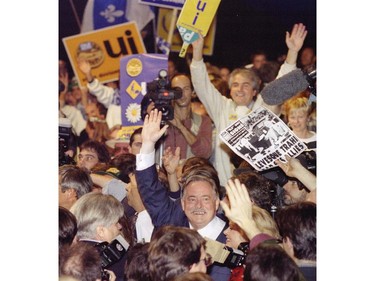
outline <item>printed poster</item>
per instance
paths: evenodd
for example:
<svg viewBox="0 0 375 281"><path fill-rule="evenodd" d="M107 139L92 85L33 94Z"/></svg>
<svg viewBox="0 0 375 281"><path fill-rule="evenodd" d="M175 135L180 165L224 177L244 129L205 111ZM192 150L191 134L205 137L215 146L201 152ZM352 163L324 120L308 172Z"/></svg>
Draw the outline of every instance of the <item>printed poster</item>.
<svg viewBox="0 0 375 281"><path fill-rule="evenodd" d="M136 23L134 21L84 33L64 38L62 39L75 75L78 80L80 88L86 86L87 80L84 74L79 70L77 58L82 57L86 58L89 62L91 66L93 76L97 78L100 82L105 83L112 81L119 80L120 72L120 58L127 55L147 53L144 44Z"/></svg>
<svg viewBox="0 0 375 281"><path fill-rule="evenodd" d="M263 171L277 166L274 160L279 159L285 162L285 154L294 158L308 148L279 117L269 110L263 107L260 107L253 111L246 116L233 123L220 133L220 137L231 149L234 152L245 160L258 171Z"/></svg>

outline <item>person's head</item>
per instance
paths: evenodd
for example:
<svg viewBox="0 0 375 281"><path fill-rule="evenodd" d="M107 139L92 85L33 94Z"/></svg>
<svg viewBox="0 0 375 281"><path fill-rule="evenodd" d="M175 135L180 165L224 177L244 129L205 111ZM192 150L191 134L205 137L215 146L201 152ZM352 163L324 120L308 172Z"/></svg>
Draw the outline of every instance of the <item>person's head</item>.
<svg viewBox="0 0 375 281"><path fill-rule="evenodd" d="M93 121L97 119L95 118L101 119L105 119L106 114L106 110L104 106L100 103L90 103L86 105L85 110L87 117L88 120L92 120Z"/></svg>
<svg viewBox="0 0 375 281"><path fill-rule="evenodd" d="M276 221L279 228L283 243L284 250L295 260L301 260L316 261L316 204L311 202L301 202L285 207L279 210L276 217Z"/></svg>
<svg viewBox="0 0 375 281"><path fill-rule="evenodd" d="M226 237L226 243L225 241L226 246L236 249L237 249L240 244L241 243L245 242L249 242L249 240L247 236L243 230L235 223L231 221L230 221L228 226L223 233Z"/></svg>
<svg viewBox="0 0 375 281"><path fill-rule="evenodd" d="M115 197L96 192L91 192L83 196L74 204L70 210L75 216L77 220L78 229L77 234L77 240L90 239L100 241L107 241L109 244L115 237L121 233L121 224L119 224L119 220L124 216L124 207Z"/></svg>
<svg viewBox="0 0 375 281"><path fill-rule="evenodd" d="M263 233L265 233L277 239L281 238L278 227L276 223L276 222L268 211L253 204L252 209L252 216L259 230Z"/></svg>
<svg viewBox="0 0 375 281"><path fill-rule="evenodd" d="M305 68L314 64L315 64L316 60L316 56L315 51L312 47L306 47L302 49L300 53L300 60L299 60L301 68Z"/></svg>
<svg viewBox="0 0 375 281"><path fill-rule="evenodd" d="M171 80L171 87L173 88L177 87L181 88L182 92L182 97L179 99L174 100L174 105L178 107L189 107L191 106L191 102L193 91L193 86L190 78L189 75L180 73L182 74L175 74Z"/></svg>
<svg viewBox="0 0 375 281"><path fill-rule="evenodd" d="M181 172L181 177L179 177L179 180L181 180L182 174L187 173L187 170L192 169L194 169L198 167L205 167L205 169L209 169L210 173L217 174L217 171L213 165L208 159L203 157L193 156L185 160L182 167ZM219 193L220 199L222 198L225 192L221 186L220 185L219 179L218 177L214 177L212 178L216 181L217 179L216 185L219 189Z"/></svg>
<svg viewBox="0 0 375 281"><path fill-rule="evenodd" d="M176 276L186 272L206 272L209 263L208 256L205 250L206 240L195 230L183 227L170 226L166 226L167 229L161 228L156 231L151 240L148 253L148 258L150 274L153 280L162 281L169 280ZM160 234L156 232L161 232Z"/></svg>
<svg viewBox="0 0 375 281"><path fill-rule="evenodd" d="M244 276L243 280L271 281L304 281L305 279L302 274L297 265L279 245L263 242L249 252L246 258Z"/></svg>
<svg viewBox="0 0 375 281"><path fill-rule="evenodd" d="M77 221L74 215L67 209L63 207L59 206L59 215L58 219L59 223L59 250L62 246L67 245L71 245L74 239L77 232Z"/></svg>
<svg viewBox="0 0 375 281"><path fill-rule="evenodd" d="M126 154L130 152L130 147L129 142L125 141L116 141L114 144L113 156L115 157L121 155Z"/></svg>
<svg viewBox="0 0 375 281"><path fill-rule="evenodd" d="M304 97L294 97L287 100L284 104L285 113L286 119L289 125L293 131L302 131L306 130L309 122L309 117L311 113L312 109L311 105L309 103L308 98Z"/></svg>
<svg viewBox="0 0 375 281"><path fill-rule="evenodd" d="M182 207L189 221L193 228L198 230L206 226L215 216L219 206L220 197L219 194L219 185L218 187L219 179L216 170L208 168L204 165L184 171L181 181L182 185L182 197L181 199Z"/></svg>
<svg viewBox="0 0 375 281"><path fill-rule="evenodd" d="M253 204L252 209L252 217L261 233L265 233L279 240L280 236L277 225L275 221L272 217L269 212ZM248 242L249 240L247 236L243 230L236 224L230 221L229 226L224 232L227 239L226 241L226 245L233 248L237 248L243 242ZM230 201L229 204L230 206Z"/></svg>
<svg viewBox="0 0 375 281"><path fill-rule="evenodd" d="M259 90L260 81L259 78L253 70L244 68L237 68L232 71L229 79L230 95L235 103L240 106L249 106L250 104L255 98Z"/></svg>
<svg viewBox="0 0 375 281"><path fill-rule="evenodd" d="M93 246L86 243L81 242L77 242L69 246L65 246L60 250L59 255L59 276L70 276L80 281L101 281L101 258L99 253Z"/></svg>
<svg viewBox="0 0 375 281"><path fill-rule="evenodd" d="M288 180L283 186L284 191L283 194L283 203L288 206L296 203L305 201L309 192L307 188L304 187L302 183L301 183L296 179L292 178L288 178Z"/></svg>
<svg viewBox="0 0 375 281"><path fill-rule="evenodd" d="M136 167L136 157L135 155L130 153L125 153L127 154L122 154L115 157L110 160L109 165L110 167L114 167L118 169L118 172L116 176L122 181L128 184L131 180L130 181L130 176L134 175Z"/></svg>
<svg viewBox="0 0 375 281"><path fill-rule="evenodd" d="M230 69L227 67L221 67L220 70L220 75L221 79L228 83L230 74Z"/></svg>
<svg viewBox="0 0 375 281"><path fill-rule="evenodd" d="M92 191L93 185L92 179L86 170L74 165L63 165L59 167L59 205L68 209L76 202L76 200L83 196L83 195Z"/></svg>
<svg viewBox="0 0 375 281"><path fill-rule="evenodd" d="M258 206L270 212L272 203L270 191L273 183L269 180L259 174L255 172L248 171L246 172L240 173L236 176L232 178L234 179L236 178L245 185L248 192L252 201Z"/></svg>
<svg viewBox="0 0 375 281"><path fill-rule="evenodd" d="M127 281L150 281L151 279L149 272L148 255L149 243L138 243L131 247L128 252L125 267L125 273Z"/></svg>
<svg viewBox="0 0 375 281"><path fill-rule="evenodd" d="M214 79L210 81L214 86L222 95L226 97L230 97L229 94L229 87L228 82L219 77L214 77Z"/></svg>
<svg viewBox="0 0 375 281"><path fill-rule="evenodd" d="M274 61L267 61L267 62L263 64L260 68L256 70L256 72L259 77L261 81L261 86L260 91L269 83L275 80L278 74L279 68L280 70L280 65L278 62Z"/></svg>
<svg viewBox="0 0 375 281"><path fill-rule="evenodd" d="M71 92L72 97L75 99L75 104L76 104L82 100L82 92L80 86L79 88L78 79L76 77L72 77L72 78L69 84L69 89Z"/></svg>
<svg viewBox="0 0 375 281"><path fill-rule="evenodd" d="M267 62L267 56L266 52L265 52L261 50L254 52L251 56L251 63L253 64L253 68L255 69L259 69L261 66Z"/></svg>
<svg viewBox="0 0 375 281"><path fill-rule="evenodd" d="M130 147L130 153L135 154L133 155L139 154L142 144L142 127L140 127L135 130L134 131L130 137L129 143Z"/></svg>
<svg viewBox="0 0 375 281"><path fill-rule="evenodd" d="M83 167L90 171L98 164L102 164L107 165L111 158L108 150L104 144L98 141L92 140L86 140L80 147L80 152L78 155L78 161L77 165L82 168Z"/></svg>

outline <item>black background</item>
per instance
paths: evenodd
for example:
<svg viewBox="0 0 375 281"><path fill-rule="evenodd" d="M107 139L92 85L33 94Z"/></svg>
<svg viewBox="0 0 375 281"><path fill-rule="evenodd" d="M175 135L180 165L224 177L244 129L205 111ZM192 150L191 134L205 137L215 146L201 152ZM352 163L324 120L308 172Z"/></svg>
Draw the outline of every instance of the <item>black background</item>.
<svg viewBox="0 0 375 281"><path fill-rule="evenodd" d="M205 56L205 60L219 66L227 66L232 68L244 65L250 63L250 54L256 50L262 49L267 53L269 59L276 59L279 54L286 53L287 49L285 42L285 31L291 31L293 24L301 22L306 25L308 33L304 46L310 46L316 49L316 0L222 0L217 11L217 26L214 47L214 54L211 56ZM76 1L72 0L59 0L59 59L68 60L66 52L62 42L62 38L73 35L78 34L80 29L75 18L71 3L73 3L77 12L78 16L81 22L85 6L87 1L83 0Z"/></svg>

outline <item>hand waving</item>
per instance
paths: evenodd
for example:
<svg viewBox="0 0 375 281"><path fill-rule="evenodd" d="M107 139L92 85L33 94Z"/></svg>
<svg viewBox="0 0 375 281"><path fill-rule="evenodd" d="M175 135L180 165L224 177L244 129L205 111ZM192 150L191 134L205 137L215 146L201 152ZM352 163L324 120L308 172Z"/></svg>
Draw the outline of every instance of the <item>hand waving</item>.
<svg viewBox="0 0 375 281"><path fill-rule="evenodd" d="M294 25L291 34L287 31L286 34L286 39L285 37L286 44L290 51L291 50L297 52L299 52L303 45L305 39L307 35L307 31L305 26L301 23Z"/></svg>

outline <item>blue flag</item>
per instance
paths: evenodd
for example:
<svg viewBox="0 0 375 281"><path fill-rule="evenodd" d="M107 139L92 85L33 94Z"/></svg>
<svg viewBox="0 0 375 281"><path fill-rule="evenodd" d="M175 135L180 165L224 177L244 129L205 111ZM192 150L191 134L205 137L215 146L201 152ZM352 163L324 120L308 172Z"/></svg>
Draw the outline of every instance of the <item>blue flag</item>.
<svg viewBox="0 0 375 281"><path fill-rule="evenodd" d="M140 31L145 27L147 23L155 17L154 8L144 4L140 4L135 0L88 0L84 11L81 29L81 33L83 33L119 24L125 23L129 21L135 21Z"/></svg>

